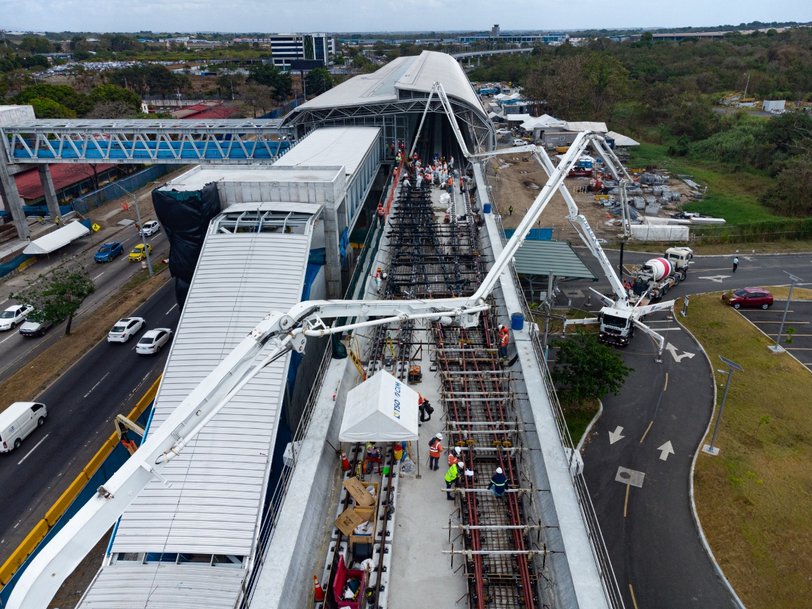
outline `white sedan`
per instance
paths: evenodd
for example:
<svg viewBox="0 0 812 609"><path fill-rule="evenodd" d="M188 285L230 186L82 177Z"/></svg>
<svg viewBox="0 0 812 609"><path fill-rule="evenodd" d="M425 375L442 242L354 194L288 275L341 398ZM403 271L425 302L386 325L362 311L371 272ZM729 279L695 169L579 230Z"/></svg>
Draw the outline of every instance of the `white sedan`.
<svg viewBox="0 0 812 609"><path fill-rule="evenodd" d="M141 235L146 237L151 236L156 233L160 231L160 225L158 221L152 220L144 223L144 224L140 231Z"/></svg>
<svg viewBox="0 0 812 609"><path fill-rule="evenodd" d="M156 354L170 341L172 334L172 330L168 328L155 328L146 332L139 341L136 346L136 353L144 355Z"/></svg>
<svg viewBox="0 0 812 609"><path fill-rule="evenodd" d="M4 331L9 330L21 323L22 323L31 311L33 311L34 307L30 305L12 305L4 310L0 315L0 330Z"/></svg>
<svg viewBox="0 0 812 609"><path fill-rule="evenodd" d="M146 325L145 319L138 317L122 318L115 324L108 334L107 341L112 343L113 342L126 343Z"/></svg>

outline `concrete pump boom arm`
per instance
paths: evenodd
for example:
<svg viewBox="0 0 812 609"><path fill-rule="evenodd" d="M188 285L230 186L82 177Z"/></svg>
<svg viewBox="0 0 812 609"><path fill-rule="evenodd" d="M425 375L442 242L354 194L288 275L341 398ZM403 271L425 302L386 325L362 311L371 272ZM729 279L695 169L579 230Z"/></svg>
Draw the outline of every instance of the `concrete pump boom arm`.
<svg viewBox="0 0 812 609"><path fill-rule="evenodd" d="M430 300L391 300L369 301L340 300L308 301L297 304L286 314L271 313L180 403L161 426L151 430L140 447L34 558L22 574L7 604L8 609L44 609L67 577L115 522L143 488L154 478L166 482L161 472L243 386L267 366L290 351L303 352L307 336L323 336L358 328L412 319L459 318L462 325L475 324L479 313L488 309L487 299L531 228L589 142L587 133L580 133L563 160L552 173L515 232L475 293L467 297ZM366 320L330 328L324 319L363 316Z"/></svg>

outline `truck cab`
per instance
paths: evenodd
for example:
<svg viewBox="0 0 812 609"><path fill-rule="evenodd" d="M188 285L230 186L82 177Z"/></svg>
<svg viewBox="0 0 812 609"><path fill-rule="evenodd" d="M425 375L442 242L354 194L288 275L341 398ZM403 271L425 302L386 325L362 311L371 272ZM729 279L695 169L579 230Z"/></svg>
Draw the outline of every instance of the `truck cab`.
<svg viewBox="0 0 812 609"><path fill-rule="evenodd" d="M681 274L680 281L684 280L689 265L692 263L693 253L692 248L681 246L668 248L665 252L665 257L671 264L675 272L679 272Z"/></svg>

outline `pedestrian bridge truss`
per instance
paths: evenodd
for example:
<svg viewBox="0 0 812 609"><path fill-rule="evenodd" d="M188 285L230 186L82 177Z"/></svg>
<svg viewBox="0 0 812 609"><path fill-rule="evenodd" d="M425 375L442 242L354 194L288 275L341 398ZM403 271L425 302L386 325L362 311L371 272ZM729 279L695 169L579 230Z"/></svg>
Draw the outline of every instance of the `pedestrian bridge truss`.
<svg viewBox="0 0 812 609"><path fill-rule="evenodd" d="M165 164L212 163L247 163L259 161L273 161L287 151L292 144L283 137L279 119L159 120L79 120L41 119L27 123L0 128L9 163L99 162L140 164L152 162Z"/></svg>

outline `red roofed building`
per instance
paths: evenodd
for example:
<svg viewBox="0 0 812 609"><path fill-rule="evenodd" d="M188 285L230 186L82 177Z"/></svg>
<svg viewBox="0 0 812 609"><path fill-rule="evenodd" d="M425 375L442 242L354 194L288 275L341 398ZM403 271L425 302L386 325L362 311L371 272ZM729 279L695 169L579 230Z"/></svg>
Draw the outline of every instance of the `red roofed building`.
<svg viewBox="0 0 812 609"><path fill-rule="evenodd" d="M94 188L94 171L92 166L88 164L58 163L49 165L58 201L75 197ZM24 199L26 204L34 204L44 199L44 193L38 169L34 168L22 172L14 176L20 196ZM96 164L95 169L98 181L105 182L119 174L119 167L115 164Z"/></svg>
<svg viewBox="0 0 812 609"><path fill-rule="evenodd" d="M189 106L172 112L173 118L192 119L197 120L215 118L229 118L237 112L236 108L226 105L221 102L204 102Z"/></svg>

